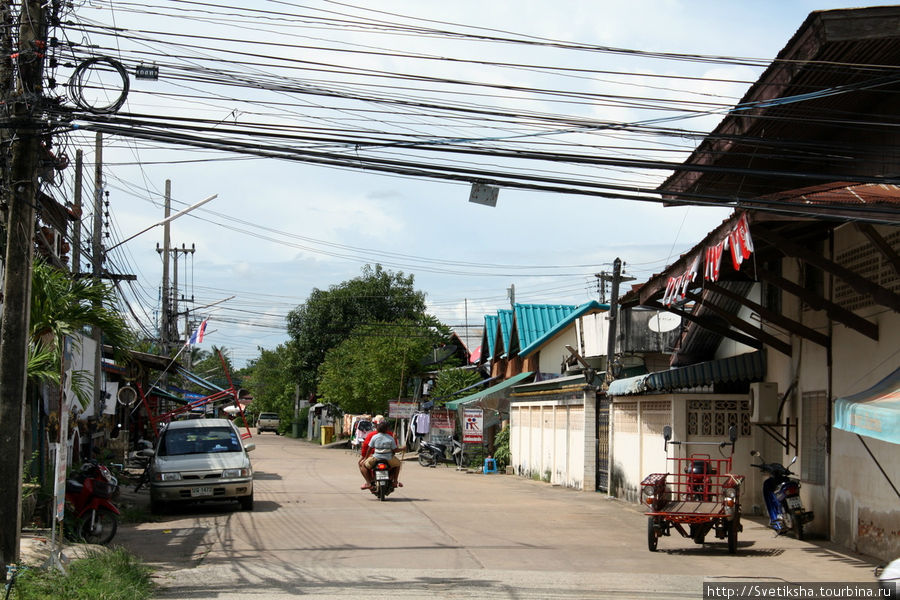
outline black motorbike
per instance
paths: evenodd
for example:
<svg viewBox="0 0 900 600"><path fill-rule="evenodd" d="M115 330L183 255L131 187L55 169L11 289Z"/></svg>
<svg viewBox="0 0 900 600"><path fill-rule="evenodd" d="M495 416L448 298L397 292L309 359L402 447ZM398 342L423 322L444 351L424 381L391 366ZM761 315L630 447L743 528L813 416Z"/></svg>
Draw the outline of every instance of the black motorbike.
<svg viewBox="0 0 900 600"><path fill-rule="evenodd" d="M751 464L752 467L758 468L770 476L763 482L763 495L770 521L769 525L780 535L793 530L797 538L802 540L804 535L803 526L814 519L814 512L804 510L799 493L800 489L800 482L788 468L779 463L765 463L763 459L755 449L750 455L760 457L761 464ZM788 466L793 465L797 458L795 457Z"/></svg>
<svg viewBox="0 0 900 600"><path fill-rule="evenodd" d="M425 467L433 467L440 463L455 463L458 469L464 465L464 456L463 445L453 436L446 444L433 442L421 441L418 451L418 460L419 464Z"/></svg>
<svg viewBox="0 0 900 600"><path fill-rule="evenodd" d="M384 459L376 459L372 470L370 471L373 483L370 489L373 494L378 497L380 501L385 501L386 497L395 490L390 474L391 469L388 461Z"/></svg>

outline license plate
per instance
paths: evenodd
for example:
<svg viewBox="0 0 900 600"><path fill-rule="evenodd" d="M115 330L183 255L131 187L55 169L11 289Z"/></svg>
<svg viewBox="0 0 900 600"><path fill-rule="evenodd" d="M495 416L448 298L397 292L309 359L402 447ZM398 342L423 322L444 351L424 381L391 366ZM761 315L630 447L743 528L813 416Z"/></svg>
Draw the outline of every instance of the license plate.
<svg viewBox="0 0 900 600"><path fill-rule="evenodd" d="M786 497L786 503L787 501L788 508L793 510L800 509L802 505L799 497L796 496Z"/></svg>
<svg viewBox="0 0 900 600"><path fill-rule="evenodd" d="M191 497L204 497L213 495L213 487L197 487L191 489Z"/></svg>
<svg viewBox="0 0 900 600"><path fill-rule="evenodd" d="M376 471L376 480L388 480L389 478L389 473L385 471Z"/></svg>

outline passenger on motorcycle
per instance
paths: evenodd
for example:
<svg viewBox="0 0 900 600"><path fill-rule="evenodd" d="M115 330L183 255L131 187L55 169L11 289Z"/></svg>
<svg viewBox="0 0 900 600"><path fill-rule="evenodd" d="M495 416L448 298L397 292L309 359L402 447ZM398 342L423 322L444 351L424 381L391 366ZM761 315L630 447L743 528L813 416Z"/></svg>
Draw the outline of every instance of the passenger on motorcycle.
<svg viewBox="0 0 900 600"><path fill-rule="evenodd" d="M402 487L398 480L401 461L395 455L395 451L399 449L398 444L386 421L382 417L377 422L375 431L366 438L361 449L360 470L366 482L360 489L367 489L372 486L371 474L377 459L387 460L390 467L391 482L394 487ZM373 421L378 420L377 415Z"/></svg>

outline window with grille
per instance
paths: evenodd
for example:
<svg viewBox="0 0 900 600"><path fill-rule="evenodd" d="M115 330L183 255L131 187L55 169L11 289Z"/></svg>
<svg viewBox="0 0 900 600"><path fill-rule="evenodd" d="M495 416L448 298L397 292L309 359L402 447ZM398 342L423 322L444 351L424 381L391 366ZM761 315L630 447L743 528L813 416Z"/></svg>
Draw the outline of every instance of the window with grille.
<svg viewBox="0 0 900 600"><path fill-rule="evenodd" d="M859 275L889 290L900 293L900 280L892 264L884 254L867 241L862 244L839 253L836 257L836 262L840 265L853 271ZM835 302L845 308L852 310L857 310L874 305L871 296L859 293L840 278L835 278L834 289ZM885 240L895 251L900 252L900 231L895 231L883 236Z"/></svg>
<svg viewBox="0 0 900 600"><path fill-rule="evenodd" d="M688 435L697 436L706 436L727 437L729 426L735 425L740 436L747 436L751 435L750 414L750 404L748 400L688 400L688 420L687 425Z"/></svg>
<svg viewBox="0 0 900 600"><path fill-rule="evenodd" d="M802 393L802 411L800 439L801 465L801 479L812 484L825 484L826 456L826 443L827 397L825 391L811 391Z"/></svg>

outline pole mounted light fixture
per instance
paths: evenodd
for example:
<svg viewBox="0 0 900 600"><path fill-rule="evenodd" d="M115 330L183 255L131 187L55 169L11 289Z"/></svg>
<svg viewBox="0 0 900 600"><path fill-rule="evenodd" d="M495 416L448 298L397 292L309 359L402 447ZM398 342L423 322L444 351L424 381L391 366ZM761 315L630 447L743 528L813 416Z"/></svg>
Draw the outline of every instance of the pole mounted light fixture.
<svg viewBox="0 0 900 600"><path fill-rule="evenodd" d="M119 246L120 246L155 227L160 226L172 221L217 198L217 194L213 195L190 206L160 221L155 223L125 239L105 250L107 253Z"/></svg>

